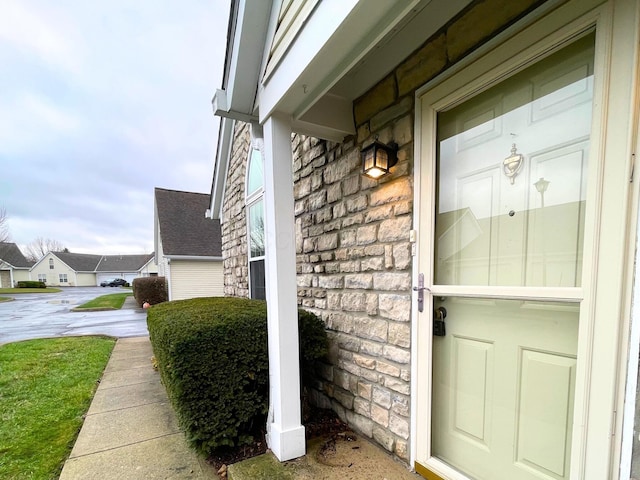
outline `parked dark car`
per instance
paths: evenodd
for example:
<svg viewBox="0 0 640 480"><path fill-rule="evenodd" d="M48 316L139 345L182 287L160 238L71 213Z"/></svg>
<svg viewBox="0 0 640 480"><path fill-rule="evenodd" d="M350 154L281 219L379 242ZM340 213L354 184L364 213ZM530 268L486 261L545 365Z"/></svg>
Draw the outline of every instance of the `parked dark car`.
<svg viewBox="0 0 640 480"><path fill-rule="evenodd" d="M100 286L103 287L108 287L106 286L112 287L123 286L128 283L125 280L121 278L115 278L117 279L108 280L101 282Z"/></svg>

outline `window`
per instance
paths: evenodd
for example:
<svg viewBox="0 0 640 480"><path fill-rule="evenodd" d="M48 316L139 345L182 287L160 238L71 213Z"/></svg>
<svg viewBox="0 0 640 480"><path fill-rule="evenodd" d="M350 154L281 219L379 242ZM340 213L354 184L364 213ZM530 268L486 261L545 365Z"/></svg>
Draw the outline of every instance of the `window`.
<svg viewBox="0 0 640 480"><path fill-rule="evenodd" d="M46 274L38 274L38 281L47 283L46 282L47 278Z"/></svg>
<svg viewBox="0 0 640 480"><path fill-rule="evenodd" d="M60 283L68 283L67 274L59 274L59 279Z"/></svg>
<svg viewBox="0 0 640 480"><path fill-rule="evenodd" d="M266 299L265 278L265 242L263 188L263 154L259 145L260 141L255 139L251 149L247 167L246 192L247 217L249 276L249 296L254 299Z"/></svg>
<svg viewBox="0 0 640 480"><path fill-rule="evenodd" d="M54 261L51 257L51 259L49 259L49 267L50 269L54 269Z"/></svg>

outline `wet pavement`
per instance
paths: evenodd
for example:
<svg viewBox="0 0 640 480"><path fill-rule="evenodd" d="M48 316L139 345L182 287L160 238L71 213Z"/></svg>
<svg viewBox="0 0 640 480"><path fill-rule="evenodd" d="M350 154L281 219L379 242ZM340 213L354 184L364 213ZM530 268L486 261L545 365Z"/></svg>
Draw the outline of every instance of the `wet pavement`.
<svg viewBox="0 0 640 480"><path fill-rule="evenodd" d="M117 337L131 337L148 335L145 311L137 307L111 311L89 312L71 312L73 308L99 296L112 293L120 293L124 290L116 288L88 287L66 287L59 293L37 294L2 294L16 299L12 301L0 303L0 344L29 339L98 334L102 334Z"/></svg>

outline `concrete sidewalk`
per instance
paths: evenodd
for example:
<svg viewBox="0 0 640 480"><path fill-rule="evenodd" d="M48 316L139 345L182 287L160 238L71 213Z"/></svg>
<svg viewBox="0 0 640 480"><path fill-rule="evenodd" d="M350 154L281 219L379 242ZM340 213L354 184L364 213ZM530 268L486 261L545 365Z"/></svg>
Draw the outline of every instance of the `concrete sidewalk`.
<svg viewBox="0 0 640 480"><path fill-rule="evenodd" d="M152 367L151 358L153 354L148 336L118 339L74 447L61 473L60 480L81 480L214 479L218 478L212 467L187 446L185 436L180 430L159 375Z"/></svg>

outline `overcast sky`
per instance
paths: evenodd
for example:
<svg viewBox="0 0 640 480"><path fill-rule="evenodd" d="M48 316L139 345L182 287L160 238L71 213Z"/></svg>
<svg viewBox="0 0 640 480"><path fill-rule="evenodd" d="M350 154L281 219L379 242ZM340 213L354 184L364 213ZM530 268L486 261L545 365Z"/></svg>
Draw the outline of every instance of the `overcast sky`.
<svg viewBox="0 0 640 480"><path fill-rule="evenodd" d="M214 91L221 86L230 0L0 0L0 206L6 208L11 239L22 247L40 236L59 241L75 253L150 253L153 249L153 187L210 193L218 125L210 106Z"/></svg>

